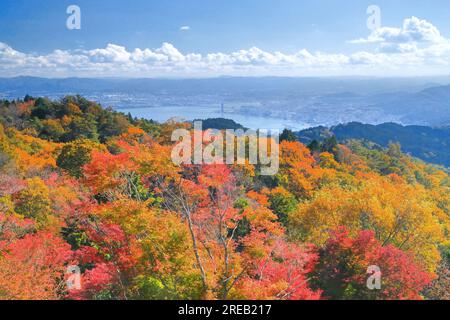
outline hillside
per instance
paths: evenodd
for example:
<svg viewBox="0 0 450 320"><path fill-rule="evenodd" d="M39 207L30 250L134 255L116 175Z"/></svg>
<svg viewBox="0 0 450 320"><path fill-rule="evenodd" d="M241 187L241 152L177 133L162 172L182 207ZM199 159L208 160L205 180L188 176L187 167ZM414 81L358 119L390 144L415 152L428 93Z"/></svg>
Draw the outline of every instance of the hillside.
<svg viewBox="0 0 450 320"><path fill-rule="evenodd" d="M353 300L448 299L450 177L446 172L403 154L395 144L386 149L357 141L341 146L333 138L309 148L288 135L280 144L270 146L280 150L278 172L272 176L261 176L259 164L225 164L174 165L172 153L177 145L170 140L174 129L185 129L193 136L192 123L156 123L116 112L79 96L69 96L57 101L30 97L17 101L0 101L0 299L164 300ZM367 266L376 266L382 270L383 290L370 290L367 285ZM214 119L209 125L225 125L223 119Z"/></svg>
<svg viewBox="0 0 450 320"><path fill-rule="evenodd" d="M371 125L354 122L347 124L335 126L330 128L320 127L313 128L301 131L297 133L301 141L308 144L313 140L321 141L333 134L338 140L342 142L353 139L359 139L371 141L383 147L387 147L390 142L397 142L401 144L403 151L427 162L433 163L450 167L450 127L433 128L424 126L404 126L392 123L387 123L379 125Z"/></svg>

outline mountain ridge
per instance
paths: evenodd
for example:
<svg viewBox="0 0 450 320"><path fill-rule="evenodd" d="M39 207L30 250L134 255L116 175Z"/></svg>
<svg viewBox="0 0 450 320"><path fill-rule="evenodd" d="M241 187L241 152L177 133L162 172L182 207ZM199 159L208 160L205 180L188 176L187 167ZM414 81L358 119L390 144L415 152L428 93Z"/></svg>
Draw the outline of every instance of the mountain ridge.
<svg viewBox="0 0 450 320"><path fill-rule="evenodd" d="M296 133L302 143L310 143L314 140L321 141L331 136L335 136L341 143L352 139L359 140L365 140L373 142L383 147L387 147L392 142L401 144L403 150L411 155L427 162L450 167L450 127L434 127L414 125L405 126L395 123L386 123L378 125L363 124L358 122L354 122L330 127L321 126L300 131Z"/></svg>

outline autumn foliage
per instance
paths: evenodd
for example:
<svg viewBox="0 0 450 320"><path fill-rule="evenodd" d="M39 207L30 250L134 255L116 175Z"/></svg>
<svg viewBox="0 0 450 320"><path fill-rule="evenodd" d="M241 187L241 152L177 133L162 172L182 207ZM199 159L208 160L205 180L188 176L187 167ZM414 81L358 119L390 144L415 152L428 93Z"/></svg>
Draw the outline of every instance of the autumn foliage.
<svg viewBox="0 0 450 320"><path fill-rule="evenodd" d="M344 146L331 143L312 148L289 139L280 143L280 170L276 176L262 177L255 166L195 165L176 167L171 160L170 132L177 127L190 128L190 123L159 124L114 112L80 97L67 97L59 101L40 99L0 103L0 299L268 299L287 300L352 299L439 299L448 294L442 288L442 275L448 274L450 179L445 170L415 160L401 153L399 147L391 146L389 150L371 149L356 140ZM381 290L372 290L367 287L368 269L372 265L381 269ZM69 287L66 282L71 265L79 269L80 288Z"/></svg>
<svg viewBox="0 0 450 320"><path fill-rule="evenodd" d="M432 281L430 275L418 266L411 255L402 251L391 245L384 246L376 239L373 231L362 231L354 238L350 237L348 232L344 227L335 232L319 252L320 257L319 262L313 273L312 282L316 286L322 288L324 297L338 299L344 298L349 299L420 299L419 292ZM377 266L381 271L382 286L379 292L370 291L367 286L367 271L369 266Z"/></svg>

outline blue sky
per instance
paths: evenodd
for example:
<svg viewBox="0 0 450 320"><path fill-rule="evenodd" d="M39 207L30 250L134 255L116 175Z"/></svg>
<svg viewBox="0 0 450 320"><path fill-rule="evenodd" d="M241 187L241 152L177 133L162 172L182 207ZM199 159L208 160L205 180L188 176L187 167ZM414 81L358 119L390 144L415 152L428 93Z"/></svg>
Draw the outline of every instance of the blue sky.
<svg viewBox="0 0 450 320"><path fill-rule="evenodd" d="M323 0L308 1L294 0L118 0L1 0L0 8L0 70L7 75L25 74L66 76L71 74L87 76L211 76L224 74L249 75L378 75L383 60L386 65L398 64L398 69L388 71L392 76L404 71L419 75L450 72L447 62L450 51L447 40L450 36L450 2L446 0L419 1L415 0L355 0L351 1ZM366 26L366 8L373 3L380 7L382 28L388 28L370 40L371 31ZM73 3L81 8L81 30L67 30L66 25L66 8ZM405 19L417 17L402 34L410 38L391 36L400 34ZM434 33L433 39L410 34L417 31ZM365 39L369 41L355 42L350 40ZM409 67L401 65L406 58ZM14 62L14 56L24 58ZM135 49L149 53L143 55Z"/></svg>

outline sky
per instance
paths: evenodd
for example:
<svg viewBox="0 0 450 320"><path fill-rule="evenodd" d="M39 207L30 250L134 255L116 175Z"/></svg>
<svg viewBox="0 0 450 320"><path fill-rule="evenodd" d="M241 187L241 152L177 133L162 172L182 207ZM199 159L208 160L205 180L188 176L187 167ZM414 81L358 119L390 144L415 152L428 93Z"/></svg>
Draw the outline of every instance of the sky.
<svg viewBox="0 0 450 320"><path fill-rule="evenodd" d="M0 5L0 77L25 75L53 77L210 77L227 75L240 76L417 76L450 74L450 2L446 0L419 1L415 0L308 0L108 0L1 0ZM67 13L67 8L75 4L80 10L80 29L68 29L67 24L73 12ZM366 11L370 5L376 5L380 11L379 25L373 24L368 28L367 22L373 16Z"/></svg>

